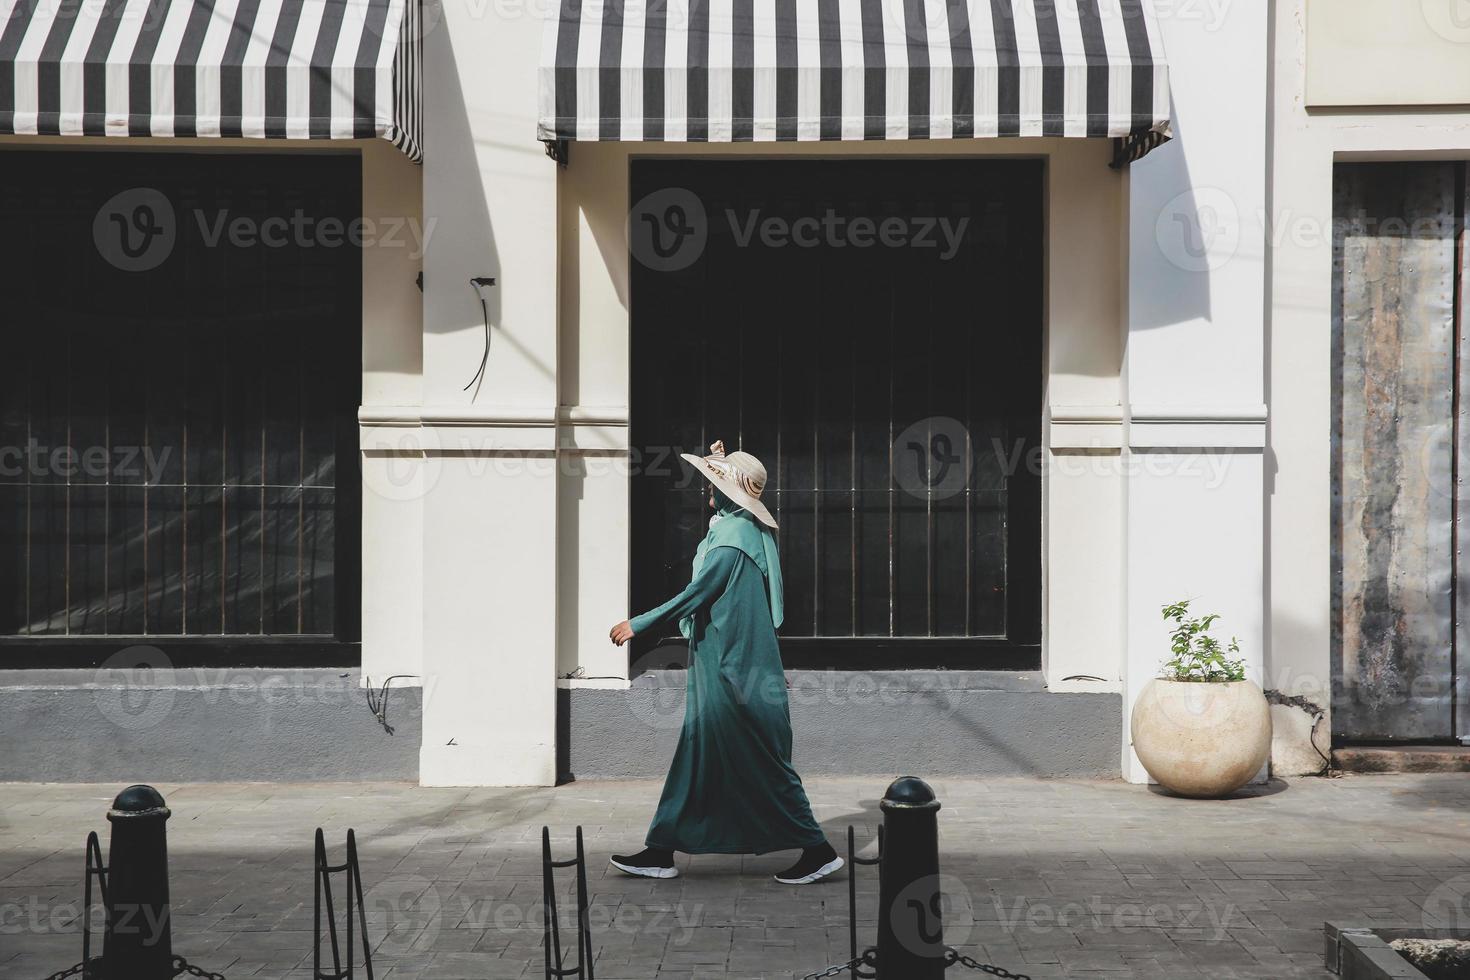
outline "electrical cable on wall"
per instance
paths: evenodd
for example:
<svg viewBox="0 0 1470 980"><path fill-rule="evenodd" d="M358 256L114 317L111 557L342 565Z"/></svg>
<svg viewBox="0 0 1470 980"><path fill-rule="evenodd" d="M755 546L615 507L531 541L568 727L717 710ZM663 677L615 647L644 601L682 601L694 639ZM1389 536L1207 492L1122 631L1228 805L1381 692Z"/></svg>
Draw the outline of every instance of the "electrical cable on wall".
<svg viewBox="0 0 1470 980"><path fill-rule="evenodd" d="M488 312L488 307L483 288L496 285L496 279L492 277L471 277L470 282L475 291L481 305L485 331L483 355L478 370L467 385L462 390L467 391L482 378L487 367L491 336Z"/></svg>
<svg viewBox="0 0 1470 980"><path fill-rule="evenodd" d="M387 721L387 714L388 700L391 682L396 679L405 679L416 678L420 675L392 675L387 678L382 685L381 690L376 696L372 685L371 678L364 675L364 681L366 698L369 707L378 722L389 736L394 735L394 729Z"/></svg>
<svg viewBox="0 0 1470 980"><path fill-rule="evenodd" d="M626 678L616 675L587 675L585 666L579 666L573 670L561 676L561 679L570 680L574 679L583 680L626 680Z"/></svg>
<svg viewBox="0 0 1470 980"><path fill-rule="evenodd" d="M1330 755L1323 752L1317 741L1318 727L1327 715L1326 709L1305 697L1297 695L1288 696L1278 690L1268 689L1264 693L1269 704L1296 708L1312 716L1312 721L1308 736L1309 742L1316 753L1323 760L1324 766L1316 775L1326 777L1335 777L1339 774Z"/></svg>

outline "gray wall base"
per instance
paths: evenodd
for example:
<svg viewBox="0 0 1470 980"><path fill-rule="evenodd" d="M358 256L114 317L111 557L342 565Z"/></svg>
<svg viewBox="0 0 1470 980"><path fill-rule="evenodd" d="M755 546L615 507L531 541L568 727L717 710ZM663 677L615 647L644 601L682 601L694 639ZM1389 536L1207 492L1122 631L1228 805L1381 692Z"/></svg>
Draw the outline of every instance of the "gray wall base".
<svg viewBox="0 0 1470 980"><path fill-rule="evenodd" d="M394 688L387 716L396 733L388 736L369 710L355 670L181 669L117 677L118 671L0 671L0 781L138 782L418 780L423 694L419 688ZM793 671L790 675L796 766L803 774L845 775L1008 776L1115 778L1120 774L1121 700L1118 694L1048 694L1036 673L943 671L845 672ZM629 690L577 689L559 691L558 742L563 779L659 779L666 773L683 719L684 671L645 673Z"/></svg>
<svg viewBox="0 0 1470 980"><path fill-rule="evenodd" d="M799 773L814 775L1020 776L1114 778L1120 776L1122 710L1120 694L1048 693L1035 672L939 671L847 672L790 671L790 698L795 740L794 762ZM685 693L683 671L655 671L637 678L628 690L577 688L559 690L560 768L563 779L656 779L665 776L682 722Z"/></svg>
<svg viewBox="0 0 1470 980"><path fill-rule="evenodd" d="M396 732L390 737L370 712L355 669L177 669L167 671L69 670L0 670L0 781L119 782L418 780L422 713L421 688L395 688L390 692L387 720Z"/></svg>

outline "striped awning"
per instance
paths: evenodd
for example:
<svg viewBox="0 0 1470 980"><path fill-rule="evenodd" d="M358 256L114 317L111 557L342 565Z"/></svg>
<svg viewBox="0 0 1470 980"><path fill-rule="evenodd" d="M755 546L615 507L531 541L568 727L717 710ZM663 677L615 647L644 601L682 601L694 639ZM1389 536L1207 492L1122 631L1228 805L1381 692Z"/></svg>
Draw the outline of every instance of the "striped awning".
<svg viewBox="0 0 1470 980"><path fill-rule="evenodd" d="M38 135L253 137L295 139L385 138L415 160L420 160L420 0L0 0L0 133Z"/></svg>
<svg viewBox="0 0 1470 980"><path fill-rule="evenodd" d="M548 18L542 61L539 134L541 140L708 141L937 139L1006 136L1116 137L1151 146L1169 136L1169 94L1167 68L1151 0L560 0L560 12Z"/></svg>

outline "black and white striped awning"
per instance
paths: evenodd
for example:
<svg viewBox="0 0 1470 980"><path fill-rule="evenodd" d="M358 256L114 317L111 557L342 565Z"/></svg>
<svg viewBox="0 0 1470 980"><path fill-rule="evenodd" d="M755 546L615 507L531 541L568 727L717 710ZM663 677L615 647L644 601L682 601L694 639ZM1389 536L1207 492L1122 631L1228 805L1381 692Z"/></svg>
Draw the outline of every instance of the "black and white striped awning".
<svg viewBox="0 0 1470 980"><path fill-rule="evenodd" d="M301 139L385 138L416 160L420 159L420 10L418 0L0 0L0 134L46 135L247 137Z"/></svg>
<svg viewBox="0 0 1470 980"><path fill-rule="evenodd" d="M539 135L542 140L708 141L933 139L1002 136L1117 137L1152 146L1169 136L1169 94L1167 68L1151 0L560 0L560 12L548 19L542 63Z"/></svg>

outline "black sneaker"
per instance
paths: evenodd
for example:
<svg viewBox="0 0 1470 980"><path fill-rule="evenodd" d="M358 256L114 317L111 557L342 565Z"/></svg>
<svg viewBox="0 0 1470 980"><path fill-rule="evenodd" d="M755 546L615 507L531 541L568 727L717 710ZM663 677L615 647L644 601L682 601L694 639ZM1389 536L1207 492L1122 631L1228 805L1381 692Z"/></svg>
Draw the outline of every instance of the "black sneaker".
<svg viewBox="0 0 1470 980"><path fill-rule="evenodd" d="M775 876L777 881L785 884L800 885L815 882L841 869L845 863L827 841L820 845L804 849L800 858L793 866Z"/></svg>
<svg viewBox="0 0 1470 980"><path fill-rule="evenodd" d="M674 862L674 852L667 850L650 847L635 855L613 855L610 860L612 866L629 875L660 879L676 878L679 874Z"/></svg>

